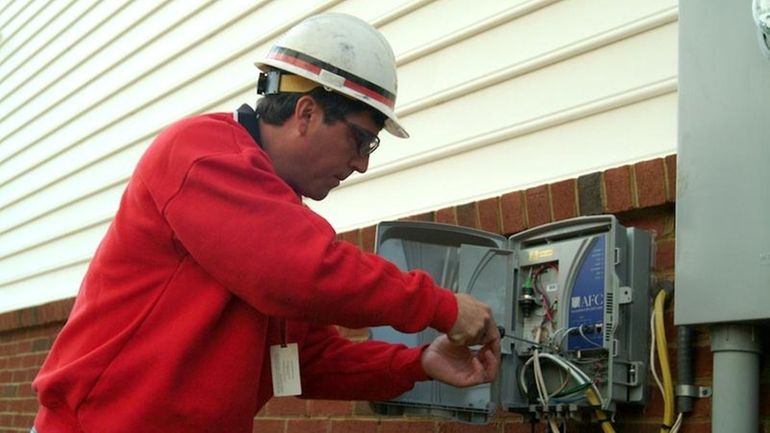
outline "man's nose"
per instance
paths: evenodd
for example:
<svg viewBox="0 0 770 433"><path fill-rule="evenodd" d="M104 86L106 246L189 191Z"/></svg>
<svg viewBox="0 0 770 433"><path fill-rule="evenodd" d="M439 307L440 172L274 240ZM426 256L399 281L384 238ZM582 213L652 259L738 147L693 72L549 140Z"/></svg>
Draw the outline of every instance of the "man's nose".
<svg viewBox="0 0 770 433"><path fill-rule="evenodd" d="M363 156L358 155L352 159L350 165L354 170L360 173L365 173L368 168L369 159L369 155Z"/></svg>

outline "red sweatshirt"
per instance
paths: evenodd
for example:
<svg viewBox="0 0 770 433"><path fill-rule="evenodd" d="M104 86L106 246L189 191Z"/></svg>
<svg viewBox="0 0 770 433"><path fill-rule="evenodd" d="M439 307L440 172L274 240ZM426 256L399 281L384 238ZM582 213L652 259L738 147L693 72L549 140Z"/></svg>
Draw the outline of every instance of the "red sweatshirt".
<svg viewBox="0 0 770 433"><path fill-rule="evenodd" d="M269 158L230 114L212 114L180 121L161 134L142 157L122 198L119 209L86 274L72 312L33 384L42 406L34 424L40 433L87 432L102 433L251 432L253 415L273 396L268 346L281 343L280 324L285 319L287 342L299 344L303 397L334 399L390 399L412 388L415 381L428 379L420 365L421 349L376 342L353 343L339 335L331 323L353 328L389 324L402 331L415 332L430 326L444 332L453 325L458 311L453 293L438 287L425 272L401 272L391 263L335 239L335 232L323 218L311 211L273 170Z"/></svg>

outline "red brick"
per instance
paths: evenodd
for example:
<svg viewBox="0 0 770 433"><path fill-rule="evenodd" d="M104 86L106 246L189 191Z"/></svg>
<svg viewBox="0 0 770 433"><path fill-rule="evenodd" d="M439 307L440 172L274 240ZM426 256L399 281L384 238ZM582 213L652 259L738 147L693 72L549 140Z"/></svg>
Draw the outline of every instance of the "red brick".
<svg viewBox="0 0 770 433"><path fill-rule="evenodd" d="M361 246L362 250L369 253L373 253L375 245L376 239L376 226L369 226L361 229Z"/></svg>
<svg viewBox="0 0 770 433"><path fill-rule="evenodd" d="M606 211L610 213L616 213L625 211L633 208L633 201L631 185L631 173L630 166L626 165L625 166L609 169L604 172L604 176L606 203Z"/></svg>
<svg viewBox="0 0 770 433"><path fill-rule="evenodd" d="M648 423L629 422L629 420L623 419L618 419L613 425L616 432L639 433L659 433L661 430L660 419L652 420L652 422ZM585 423L584 426L591 426L595 428L584 430L587 431L602 431L598 423Z"/></svg>
<svg viewBox="0 0 770 433"><path fill-rule="evenodd" d="M498 425L501 421L508 422L524 422L524 418L522 414L511 412L506 410L502 407L498 406L495 411L494 418L498 423Z"/></svg>
<svg viewBox="0 0 770 433"><path fill-rule="evenodd" d="M266 415L275 416L307 416L306 401L293 397L276 397L268 402L266 410Z"/></svg>
<svg viewBox="0 0 770 433"><path fill-rule="evenodd" d="M658 271L669 270L675 270L675 240L670 239L668 240L660 240L655 243L656 254L655 257L655 264L654 269Z"/></svg>
<svg viewBox="0 0 770 433"><path fill-rule="evenodd" d="M32 341L30 340L19 341L16 351L20 354L24 353L24 354L32 352Z"/></svg>
<svg viewBox="0 0 770 433"><path fill-rule="evenodd" d="M341 420L337 421L332 421L330 433L377 433L379 421L375 420Z"/></svg>
<svg viewBox="0 0 770 433"><path fill-rule="evenodd" d="M286 421L278 419L255 419L253 426L253 433L284 433Z"/></svg>
<svg viewBox="0 0 770 433"><path fill-rule="evenodd" d="M338 234L338 237L342 240L349 242L355 245L360 247L361 243L360 240L359 231L357 229Z"/></svg>
<svg viewBox="0 0 770 433"><path fill-rule="evenodd" d="M12 356L8 358L8 362L7 367L13 369L17 369L22 367L22 357L20 356Z"/></svg>
<svg viewBox="0 0 770 433"><path fill-rule="evenodd" d="M363 401L354 401L354 407L353 411L355 416L374 416L375 412L371 408L369 402Z"/></svg>
<svg viewBox="0 0 770 433"><path fill-rule="evenodd" d="M286 433L328 433L331 422L329 420L307 419L290 419L286 421Z"/></svg>
<svg viewBox="0 0 770 433"><path fill-rule="evenodd" d="M667 201L672 202L676 201L677 170L677 154L673 154L665 157L664 161L666 173L666 178L667 192L666 197Z"/></svg>
<svg viewBox="0 0 770 433"><path fill-rule="evenodd" d="M406 217L401 220L409 221L428 222L433 222L434 220L434 212L430 211L432 212L421 213L423 214L411 215Z"/></svg>
<svg viewBox="0 0 770 433"><path fill-rule="evenodd" d="M53 340L52 338L38 338L30 341L30 351L33 352L48 351L51 347Z"/></svg>
<svg viewBox="0 0 770 433"><path fill-rule="evenodd" d="M0 426L10 426L13 422L13 414L0 414Z"/></svg>
<svg viewBox="0 0 770 433"><path fill-rule="evenodd" d="M549 196L547 186L545 185L527 189L525 192L527 219L526 219L528 227L536 227L551 222L551 216Z"/></svg>
<svg viewBox="0 0 770 433"><path fill-rule="evenodd" d="M20 399L21 405L20 412L27 413L35 413L39 410L39 405L38 401L36 397Z"/></svg>
<svg viewBox="0 0 770 433"><path fill-rule="evenodd" d="M18 386L14 384L3 384L5 385L0 385L0 398L3 397L9 398L10 397L15 397L17 396L17 392Z"/></svg>
<svg viewBox="0 0 770 433"><path fill-rule="evenodd" d="M21 363L20 367L33 367L41 365L44 358L44 354L42 359L40 355L32 355L29 354L21 356Z"/></svg>
<svg viewBox="0 0 770 433"><path fill-rule="evenodd" d="M708 398L695 398L693 401L693 408L692 412L688 414L688 417L710 417L712 410L712 403L713 399L710 397ZM770 414L770 410L766 410L767 414ZM709 383L708 386L712 386Z"/></svg>
<svg viewBox="0 0 770 433"><path fill-rule="evenodd" d="M36 415L30 414L16 414L14 416L12 426L19 428L24 429L25 433L32 426Z"/></svg>
<svg viewBox="0 0 770 433"><path fill-rule="evenodd" d="M267 413L267 404L266 404L262 406L256 415L256 418L263 418L268 416Z"/></svg>
<svg viewBox="0 0 770 433"><path fill-rule="evenodd" d="M507 422L504 423L502 433L529 433L532 431L532 427L530 423L520 420L521 421ZM536 431L542 431L537 429L536 429Z"/></svg>
<svg viewBox="0 0 770 433"><path fill-rule="evenodd" d="M711 433L711 424L710 420L706 421L695 421L689 422L686 417L685 420L679 432L682 433Z"/></svg>
<svg viewBox="0 0 770 433"><path fill-rule="evenodd" d="M32 307L17 311L19 327L29 327L36 326L42 324L38 316L39 308Z"/></svg>
<svg viewBox="0 0 770 433"><path fill-rule="evenodd" d="M426 421L404 421L400 420L396 421L391 421L385 420L381 425L380 433L433 433L434 429L434 422Z"/></svg>
<svg viewBox="0 0 770 433"><path fill-rule="evenodd" d="M709 381L713 376L713 356L709 346L699 346L694 348L694 372L696 381L704 380L704 379Z"/></svg>
<svg viewBox="0 0 770 433"><path fill-rule="evenodd" d="M649 398L647 403L643 410L642 416L646 418L651 417L661 417L663 414L663 399L658 387L654 384L654 380L650 374L651 383L654 385L648 387ZM660 378L660 370L656 359L656 370Z"/></svg>
<svg viewBox="0 0 770 433"><path fill-rule="evenodd" d="M346 328L338 325L338 331L344 336L351 339L359 340L368 339L369 335L369 328L360 328L356 329Z"/></svg>
<svg viewBox="0 0 770 433"><path fill-rule="evenodd" d="M67 319L74 304L75 298L69 298L62 300L56 301L43 305L39 307L39 317L42 323L46 323L63 321Z"/></svg>
<svg viewBox="0 0 770 433"><path fill-rule="evenodd" d="M471 424L456 422L446 422L439 425L438 433L497 433L497 426L495 423L476 425L478 424Z"/></svg>
<svg viewBox="0 0 770 433"><path fill-rule="evenodd" d="M480 228L479 219L479 211L478 206L476 202L472 202L456 206L456 210L457 218L458 225L467 227L476 228Z"/></svg>
<svg viewBox="0 0 770 433"><path fill-rule="evenodd" d="M20 397L35 397L35 394L32 387L32 384L28 382L24 383L20 383L18 386L17 396Z"/></svg>
<svg viewBox="0 0 770 433"><path fill-rule="evenodd" d="M664 204L666 200L665 177L666 175L662 158L641 162L634 164L634 169L636 184L636 192L638 200L638 207L643 208Z"/></svg>
<svg viewBox="0 0 770 433"><path fill-rule="evenodd" d="M448 207L439 210L435 212L435 221L439 223L450 224L457 225L457 217L456 212L454 207Z"/></svg>
<svg viewBox="0 0 770 433"><path fill-rule="evenodd" d="M502 232L505 234L512 234L524 230L526 227L524 219L523 204L522 197L523 195L521 191L514 191L501 196L500 200L502 223Z"/></svg>
<svg viewBox="0 0 770 433"><path fill-rule="evenodd" d="M549 185L554 219L556 221L572 218L577 216L576 189L576 183L575 179L569 179L558 182Z"/></svg>
<svg viewBox="0 0 770 433"><path fill-rule="evenodd" d="M478 206L480 225L480 229L497 234L501 233L500 209L499 198L497 197L486 199L478 202Z"/></svg>
<svg viewBox="0 0 770 433"><path fill-rule="evenodd" d="M353 403L349 401L321 400L312 400L308 402L308 412L311 417L338 416L347 416L352 415Z"/></svg>

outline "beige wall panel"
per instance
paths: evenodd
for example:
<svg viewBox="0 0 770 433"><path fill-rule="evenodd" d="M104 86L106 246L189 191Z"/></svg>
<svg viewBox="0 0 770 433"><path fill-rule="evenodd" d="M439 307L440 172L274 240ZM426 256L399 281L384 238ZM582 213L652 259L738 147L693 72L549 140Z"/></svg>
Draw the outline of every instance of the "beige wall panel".
<svg viewBox="0 0 770 433"><path fill-rule="evenodd" d="M93 0L89 1L54 1L50 1L30 20L5 43L1 42L4 55L0 60L0 66L5 71L15 70L35 56L53 41L45 36L59 33L65 29L68 23L80 13L93 5ZM8 76L7 72L3 76L3 80ZM3 30L0 34L4 35L7 31ZM1 24L0 28L4 28Z"/></svg>
<svg viewBox="0 0 770 433"><path fill-rule="evenodd" d="M3 44L11 47L18 46L21 42L22 38L17 38L18 35L23 34L24 29L29 26L51 1L52 0L30 0L28 1L15 1L19 4L14 6L7 17L3 17L5 22L0 21L3 35Z"/></svg>
<svg viewBox="0 0 770 433"><path fill-rule="evenodd" d="M56 268L77 259L90 257L106 231L109 223L102 223L88 228L74 232L67 236L61 237L31 249L3 258L3 264L13 270L0 281L0 290L6 285L24 277L41 275L49 269Z"/></svg>
<svg viewBox="0 0 770 433"><path fill-rule="evenodd" d="M93 185L94 191L82 198L72 201L64 201L52 207L46 207L40 206L40 212L26 212L24 217L18 225L0 228L0 263L4 263L5 258L20 251L35 247L62 236L95 224L107 222L112 219L125 187L125 183L121 181L110 185ZM0 281L13 269L5 268L9 272L0 272Z"/></svg>
<svg viewBox="0 0 770 433"><path fill-rule="evenodd" d="M94 250L103 232L98 229L108 223L135 163L152 138L169 123L200 111L232 110L242 102L253 102L256 98L253 89L257 71L253 64L274 38L303 16L336 8L386 23L428 2L381 3L377 8L364 1L293 2L299 7L286 7L289 2L260 4L253 2L247 10L237 2L191 2L173 1L135 7L140 1L103 10L95 7L83 13L83 19L90 18L83 32L67 42L68 56L53 55L45 59L48 75L39 75L33 80L14 81L13 72L0 82L14 90L0 107L0 135L4 136L0 156L0 282L0 299L22 289L48 291L49 272L72 274L71 270L53 270L72 262L81 267ZM73 295L78 285L72 281L58 281L68 287L64 294ZM15 74L38 63L21 60ZM47 107L52 97L56 110L41 115L40 107ZM113 33L95 34L93 29L110 29ZM180 24L173 29L167 28L169 22ZM53 39L54 34L45 34L44 38Z"/></svg>
<svg viewBox="0 0 770 433"><path fill-rule="evenodd" d="M87 258L72 263L63 265L46 273L9 283L0 287L0 312L11 311L34 305L42 304L56 300L69 298L76 294L87 269L88 263Z"/></svg>
<svg viewBox="0 0 770 433"><path fill-rule="evenodd" d="M90 257L115 211L135 163L156 134L173 121L202 111L228 111L256 100L254 63L276 37L305 15L326 11L349 12L375 23L392 42L398 60L401 90L397 106L413 139L399 140L383 135L383 147L373 156L370 173L352 178L323 203L309 203L341 230L536 184L670 151L675 146L676 76L676 3L668 0L617 2L609 0L481 0L471 3L460 0L373 2L369 0L288 0L246 3L239 0L69 1L34 0L0 3L0 188L0 312L75 295ZM570 161L553 163L568 152Z"/></svg>
<svg viewBox="0 0 770 433"><path fill-rule="evenodd" d="M103 75L89 83L61 105L59 110L36 117L29 113L27 120L33 124L10 134L9 138L18 142L27 141L28 145L23 150L2 162L6 168L0 174L0 205L17 200L40 188L55 173L62 173L71 167L69 160L84 161L115 150L136 140L137 135L155 134L160 128L181 117L193 114L211 105L214 97L239 91L246 86L252 88L256 73L253 63L257 55L265 49L272 38L264 39L264 48L244 49L239 45L226 49L222 49L253 34L255 29L265 28L265 34L278 34L286 25L276 24L269 9L276 6L272 3L232 23L233 17L226 15L219 20L211 20L212 11L192 17L206 20L209 24L216 23L218 30L211 35L199 35L201 23L193 19L184 22L187 27L175 28L173 34L161 39L163 47L157 47L158 53L153 52L153 46L143 48L142 53L110 69ZM147 69L147 58L163 58L166 47L178 47L183 42L190 44L190 48L169 61ZM226 11L244 11L230 6ZM214 2L217 7L227 2ZM83 137L73 142L72 137ZM125 83L117 87L112 83ZM201 40L196 42L193 33Z"/></svg>
<svg viewBox="0 0 770 433"><path fill-rule="evenodd" d="M652 5L635 11L642 17L659 16L652 24L669 28L651 43L649 34L642 36L643 42L632 47L616 49L611 47L615 42L636 34L624 30L643 20L637 31L648 32L650 24L642 18L637 20L627 12L630 7L619 2L581 1L569 1L555 4L429 55L404 65L398 72L404 96L401 112L408 114L403 119L408 131L420 131L422 137L430 137L429 147L437 147L456 140L455 136L444 138L440 135L446 130L443 123L425 123L419 115L412 115L414 108L432 112L436 102L450 103L458 97L492 88L501 81L520 77L521 82L528 82L527 74L536 74L551 64L565 62L571 58L607 47L605 57L610 56L603 64L594 64L591 58L580 71L559 70L561 84L555 83L559 92L566 90L570 95L576 92L570 89L582 79L581 74L593 75L597 80L614 82L621 91L627 82L625 75L645 77L651 67L664 67L676 75L676 28L667 24L677 17L671 13L671 8L647 2L638 5ZM545 96L534 95L527 99L513 100L491 95L482 105L474 106L466 104L452 116L465 120L469 114L510 116L509 106L517 104L522 115L535 117L530 105ZM386 136L384 145L373 161L374 168L425 150L422 147ZM633 57L635 64L643 64L643 70L623 71L620 76L612 75L617 71L603 71L604 64L624 64L626 57ZM484 87L473 88L450 99L431 100L443 93L475 82L483 83ZM529 35L551 26L565 30L547 38L533 38ZM589 23L573 19L579 12L579 5L586 9L585 16L597 17ZM563 104L561 94L546 90L550 102ZM664 53L656 53L654 44L662 40ZM441 128L425 130L427 125L441 125ZM612 8L600 9L605 2L616 6ZM451 123L465 128L465 121ZM584 97L592 98L590 87ZM580 43L587 40L596 40L592 43ZM626 50L642 49L635 53ZM557 50L561 55L552 56ZM555 16L565 20L561 23Z"/></svg>

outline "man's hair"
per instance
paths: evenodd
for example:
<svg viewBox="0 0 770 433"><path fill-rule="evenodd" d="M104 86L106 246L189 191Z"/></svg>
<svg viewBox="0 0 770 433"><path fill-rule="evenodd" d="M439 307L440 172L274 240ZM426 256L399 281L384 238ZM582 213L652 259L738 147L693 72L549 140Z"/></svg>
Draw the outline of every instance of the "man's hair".
<svg viewBox="0 0 770 433"><path fill-rule="evenodd" d="M311 96L319 105L322 109L324 114L324 123L330 124L343 119L350 113L369 112L377 127L381 129L386 119L385 115L361 102L332 91L328 91L319 86L306 93L280 93L263 96L257 103L256 112L261 120L272 125L282 125L293 114L296 104L300 97L307 95Z"/></svg>

